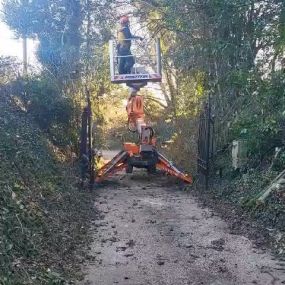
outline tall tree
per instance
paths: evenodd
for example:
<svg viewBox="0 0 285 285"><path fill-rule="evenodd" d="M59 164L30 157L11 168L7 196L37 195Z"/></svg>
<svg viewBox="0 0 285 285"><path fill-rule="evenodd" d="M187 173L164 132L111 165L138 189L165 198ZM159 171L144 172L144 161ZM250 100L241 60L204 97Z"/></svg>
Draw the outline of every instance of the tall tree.
<svg viewBox="0 0 285 285"><path fill-rule="evenodd" d="M5 18L8 25L20 36L35 37L39 40L38 57L40 63L52 73L56 77L60 79L68 77L70 73L78 69L80 57L81 36L80 31L82 22L81 9L81 4L79 0L61 0L57 1L53 0L49 1L45 0L34 0L30 1L24 0L19 1L15 0L8 0L4 2Z"/></svg>

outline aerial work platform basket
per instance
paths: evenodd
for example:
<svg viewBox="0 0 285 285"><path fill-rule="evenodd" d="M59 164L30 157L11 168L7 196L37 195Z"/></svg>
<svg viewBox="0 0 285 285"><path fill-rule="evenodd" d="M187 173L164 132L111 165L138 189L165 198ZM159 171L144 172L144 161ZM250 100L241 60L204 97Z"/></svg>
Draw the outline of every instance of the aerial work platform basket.
<svg viewBox="0 0 285 285"><path fill-rule="evenodd" d="M132 42L131 53L127 55L122 56L118 54L117 46L117 42L111 39L109 43L110 63L111 82L120 84L123 83L129 84L127 83L154 82L161 82L162 75L161 58L161 51L160 42L159 38L154 41L149 42L143 41L136 39L127 39ZM129 74L119 74L119 62L124 58L132 58L134 64Z"/></svg>

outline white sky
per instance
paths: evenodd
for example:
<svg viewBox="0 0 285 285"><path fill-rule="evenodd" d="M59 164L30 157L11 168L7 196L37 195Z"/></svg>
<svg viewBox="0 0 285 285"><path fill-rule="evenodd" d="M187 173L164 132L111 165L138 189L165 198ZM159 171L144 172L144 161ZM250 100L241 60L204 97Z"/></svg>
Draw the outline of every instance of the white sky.
<svg viewBox="0 0 285 285"><path fill-rule="evenodd" d="M0 33L1 37L0 46L0 56L14 56L22 60L22 42L21 40L16 38L14 34L5 23L4 24L1 18L3 13L0 13ZM28 62L29 64L33 64L36 62L35 55L36 46L36 42L32 40L28 40ZM0 0L0 12L2 9L2 1Z"/></svg>

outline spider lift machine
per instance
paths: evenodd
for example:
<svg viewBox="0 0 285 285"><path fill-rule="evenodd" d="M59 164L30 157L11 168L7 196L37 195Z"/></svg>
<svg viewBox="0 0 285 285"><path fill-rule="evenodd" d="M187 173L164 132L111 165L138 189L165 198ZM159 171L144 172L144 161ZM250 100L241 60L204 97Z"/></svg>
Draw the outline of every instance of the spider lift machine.
<svg viewBox="0 0 285 285"><path fill-rule="evenodd" d="M133 41L131 54L124 57L132 57L134 64L130 74L119 74L118 66L122 56L118 55L115 41L111 40L109 44L111 82L115 84L126 84L130 89L130 95L126 108L128 116L128 122L129 130L138 134L138 143L124 143L123 148L114 158L104 165L101 169L97 170L95 181L99 183L117 172L124 170L128 173L132 173L134 168L145 168L150 174L155 173L157 169L161 170L187 183L192 183L192 177L182 172L175 167L171 161L170 161L157 150L156 145L156 140L153 128L146 123L144 111L144 102L143 97L138 94L141 88L145 87L150 82L161 82L162 77L161 66L161 57L160 40L158 39L153 43L141 43L134 39L130 39Z"/></svg>

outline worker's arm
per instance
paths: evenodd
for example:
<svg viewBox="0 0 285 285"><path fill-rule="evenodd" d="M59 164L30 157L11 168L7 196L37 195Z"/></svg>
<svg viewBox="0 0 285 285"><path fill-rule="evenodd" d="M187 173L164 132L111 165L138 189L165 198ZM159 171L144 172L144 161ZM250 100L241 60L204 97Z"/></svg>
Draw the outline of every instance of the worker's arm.
<svg viewBox="0 0 285 285"><path fill-rule="evenodd" d="M143 40L143 38L139 36L132 35L131 31L130 31L129 27L124 27L124 29L122 30L126 39L136 39Z"/></svg>

